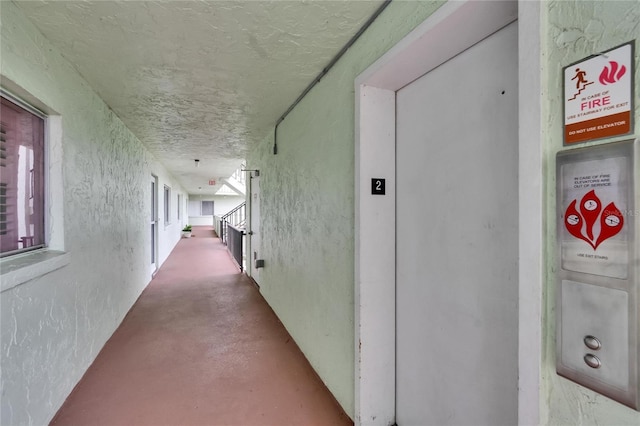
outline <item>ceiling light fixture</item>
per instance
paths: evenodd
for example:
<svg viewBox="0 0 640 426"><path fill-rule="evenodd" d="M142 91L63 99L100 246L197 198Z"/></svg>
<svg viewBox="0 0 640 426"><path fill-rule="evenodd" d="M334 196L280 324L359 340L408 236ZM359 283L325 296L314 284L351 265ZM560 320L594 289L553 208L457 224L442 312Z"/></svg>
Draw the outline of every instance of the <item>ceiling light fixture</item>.
<svg viewBox="0 0 640 426"><path fill-rule="evenodd" d="M200 161L199 159L195 159L194 162L195 160L195 166L196 168L199 167Z"/></svg>

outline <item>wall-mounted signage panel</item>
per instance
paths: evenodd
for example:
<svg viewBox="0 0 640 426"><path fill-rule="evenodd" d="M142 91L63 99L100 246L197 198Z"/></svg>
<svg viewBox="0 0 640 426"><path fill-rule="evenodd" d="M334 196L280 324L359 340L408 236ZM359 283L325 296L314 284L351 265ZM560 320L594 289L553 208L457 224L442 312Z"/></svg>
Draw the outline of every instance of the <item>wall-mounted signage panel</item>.
<svg viewBox="0 0 640 426"><path fill-rule="evenodd" d="M568 145L597 139L630 134L633 128L633 117L634 41L625 44L582 60L564 68L563 72L564 90L564 144Z"/></svg>
<svg viewBox="0 0 640 426"><path fill-rule="evenodd" d="M556 333L556 367L558 374L636 409L640 408L640 261L638 263L640 227L639 183L640 179L640 140L601 145L565 151L557 154L557 260Z"/></svg>
<svg viewBox="0 0 640 426"><path fill-rule="evenodd" d="M562 268L567 270L624 279L627 275L629 261L628 234L629 227L625 225L625 213L629 210L630 171L628 158L623 157L610 158L564 164L561 169L560 179L562 183L561 195L561 205L564 210L564 220L560 231L562 236L561 251Z"/></svg>

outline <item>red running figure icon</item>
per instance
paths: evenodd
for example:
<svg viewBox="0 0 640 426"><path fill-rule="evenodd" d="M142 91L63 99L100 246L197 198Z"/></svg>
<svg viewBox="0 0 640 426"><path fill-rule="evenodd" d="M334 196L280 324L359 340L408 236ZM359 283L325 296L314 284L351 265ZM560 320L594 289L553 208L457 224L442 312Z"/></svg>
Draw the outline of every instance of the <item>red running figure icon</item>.
<svg viewBox="0 0 640 426"><path fill-rule="evenodd" d="M589 85L594 83L589 81L586 78L586 71L579 69L581 68L576 68L576 75L570 80L576 80L576 88L578 91L568 100L573 100Z"/></svg>
<svg viewBox="0 0 640 426"><path fill-rule="evenodd" d="M579 68L576 68L576 75L571 79L573 80L577 79L576 84L576 89L580 89L580 85L586 86L588 82L585 77L587 73Z"/></svg>

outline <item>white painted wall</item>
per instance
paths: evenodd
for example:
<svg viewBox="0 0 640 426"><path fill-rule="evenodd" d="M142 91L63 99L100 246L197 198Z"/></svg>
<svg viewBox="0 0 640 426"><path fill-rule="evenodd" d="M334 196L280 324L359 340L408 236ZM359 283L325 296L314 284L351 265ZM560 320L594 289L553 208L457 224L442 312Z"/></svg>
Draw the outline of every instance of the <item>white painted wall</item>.
<svg viewBox="0 0 640 426"><path fill-rule="evenodd" d="M193 226L214 226L213 220L214 220L212 216L190 216L189 219L189 224Z"/></svg>
<svg viewBox="0 0 640 426"><path fill-rule="evenodd" d="M224 195L218 196L196 195L189 195L189 224L197 226L201 225L212 226L214 218L210 216L192 215L191 212L199 210L199 205L201 201L214 201L214 216L221 216L227 213L245 201L245 198L240 196L230 196Z"/></svg>
<svg viewBox="0 0 640 426"><path fill-rule="evenodd" d="M273 155L273 131L269 132L264 139L247 157L247 169L260 169L260 216L261 256L265 261L265 267L260 270L260 290L319 375L344 409L353 418L356 412L355 408L354 363L357 358L354 345L354 212L356 195L354 191L354 79L417 25L441 6L441 1L392 2L372 25L278 127L278 155ZM376 232L387 234L393 222L383 222ZM389 247L371 246L371 250L389 253ZM372 383L371 393L390 383ZM393 351L393 347L384 345L376 348L383 352ZM377 364L388 372L393 370L393 365ZM383 302L384 310L378 314L387 315L389 311ZM381 331L372 324L372 334ZM377 264L366 266L378 271ZM377 419L381 424L388 419Z"/></svg>
<svg viewBox="0 0 640 426"><path fill-rule="evenodd" d="M214 211L215 215L221 216L227 213L235 208L244 202L245 202L245 198L241 196L216 196L214 199Z"/></svg>
<svg viewBox="0 0 640 426"><path fill-rule="evenodd" d="M62 133L60 158L64 179L54 183L50 196L64 199L64 209L55 210L51 225L57 230L64 223L64 242L56 241L56 247L65 249L69 263L43 276L38 276L0 293L2 386L0 423L8 425L29 424L47 424L150 280L149 267L151 257L149 215L151 173L159 177L159 191L166 185L171 186L174 198L183 189L129 131L74 69L33 26L12 2L3 2L1 19L2 85L30 100L35 100L60 116ZM164 261L180 236L178 220L165 226L161 221L159 231L159 261Z"/></svg>

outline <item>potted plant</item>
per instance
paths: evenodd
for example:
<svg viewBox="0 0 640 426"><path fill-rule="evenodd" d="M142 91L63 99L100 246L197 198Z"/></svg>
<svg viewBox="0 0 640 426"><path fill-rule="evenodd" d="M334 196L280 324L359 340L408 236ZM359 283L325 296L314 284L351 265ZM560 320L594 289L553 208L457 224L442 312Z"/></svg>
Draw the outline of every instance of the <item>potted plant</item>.
<svg viewBox="0 0 640 426"><path fill-rule="evenodd" d="M183 228L182 233L182 237L185 238L190 238L192 233L192 227L191 225L187 225Z"/></svg>

